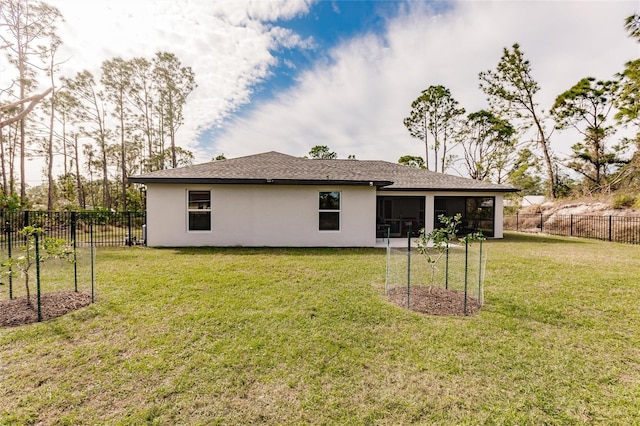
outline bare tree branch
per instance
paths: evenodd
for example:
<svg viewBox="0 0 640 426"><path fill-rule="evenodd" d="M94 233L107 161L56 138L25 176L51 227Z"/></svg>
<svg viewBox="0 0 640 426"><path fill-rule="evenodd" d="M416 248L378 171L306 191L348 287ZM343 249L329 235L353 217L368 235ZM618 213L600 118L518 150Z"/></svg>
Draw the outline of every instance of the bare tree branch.
<svg viewBox="0 0 640 426"><path fill-rule="evenodd" d="M22 99L7 105L0 106L0 111L8 110L17 106L26 103L30 103L23 111L18 114L3 121L0 121L0 128L4 127L22 119L32 111L39 102L51 92L54 88L48 88L45 92Z"/></svg>

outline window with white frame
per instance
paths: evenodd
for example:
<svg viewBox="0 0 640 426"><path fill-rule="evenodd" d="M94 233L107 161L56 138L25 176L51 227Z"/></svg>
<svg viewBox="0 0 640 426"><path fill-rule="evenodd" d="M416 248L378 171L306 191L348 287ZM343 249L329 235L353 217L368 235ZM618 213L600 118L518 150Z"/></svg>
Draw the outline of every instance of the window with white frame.
<svg viewBox="0 0 640 426"><path fill-rule="evenodd" d="M340 217L341 193L337 191L330 192L319 192L319 231L336 231L340 230Z"/></svg>
<svg viewBox="0 0 640 426"><path fill-rule="evenodd" d="M195 190L188 190L188 204L187 208L188 212L188 231L211 231L211 191Z"/></svg>

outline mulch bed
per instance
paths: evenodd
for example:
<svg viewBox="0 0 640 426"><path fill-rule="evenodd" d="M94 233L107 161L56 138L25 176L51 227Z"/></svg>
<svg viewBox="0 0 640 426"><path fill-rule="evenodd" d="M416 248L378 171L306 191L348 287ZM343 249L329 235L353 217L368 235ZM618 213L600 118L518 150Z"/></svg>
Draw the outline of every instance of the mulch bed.
<svg viewBox="0 0 640 426"><path fill-rule="evenodd" d="M91 294L86 292L62 291L58 292L43 293L41 296L41 311L42 321L58 317L91 304ZM26 296L21 297L10 300L0 300L0 327L18 326L37 322L37 301L35 295L31 294L31 305L27 305Z"/></svg>
<svg viewBox="0 0 640 426"><path fill-rule="evenodd" d="M410 304L409 309L416 312L433 315L452 316L465 315L464 302L464 292L428 286L416 286L411 288L410 295ZM407 308L407 289L399 287L390 289L387 296L389 301L403 308ZM472 315L478 312L481 307L479 301L475 298L467 296L466 315Z"/></svg>

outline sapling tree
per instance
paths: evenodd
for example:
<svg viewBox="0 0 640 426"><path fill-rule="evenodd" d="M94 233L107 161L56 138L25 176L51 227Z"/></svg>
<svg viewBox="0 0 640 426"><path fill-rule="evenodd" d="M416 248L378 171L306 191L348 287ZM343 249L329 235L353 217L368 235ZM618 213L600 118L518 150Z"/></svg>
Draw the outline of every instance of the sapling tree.
<svg viewBox="0 0 640 426"><path fill-rule="evenodd" d="M7 269L7 273L11 273L18 270L25 280L25 285L27 305L31 305L30 290L30 270L38 261L41 262L47 259L57 258L72 259L73 250L64 240L53 238L43 238L39 244L38 251L36 255L36 238L44 234L44 230L40 227L26 226L19 233L26 239L25 243L21 248L23 254L17 257L11 258L4 262L2 266Z"/></svg>
<svg viewBox="0 0 640 426"><path fill-rule="evenodd" d="M425 256L428 264L431 269L430 290L434 284L437 265L441 259L448 251L451 243L458 242L463 243L479 240L483 238L481 232L470 233L462 237L458 237L458 233L459 227L462 222L462 215L459 213L451 217L439 214L438 218L442 226L427 233L423 227L416 241L417 249L419 253Z"/></svg>

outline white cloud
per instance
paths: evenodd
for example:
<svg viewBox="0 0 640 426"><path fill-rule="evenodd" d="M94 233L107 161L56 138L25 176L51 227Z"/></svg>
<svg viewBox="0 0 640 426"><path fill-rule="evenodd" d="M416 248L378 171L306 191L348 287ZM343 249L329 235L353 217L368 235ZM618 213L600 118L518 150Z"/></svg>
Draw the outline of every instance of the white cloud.
<svg viewBox="0 0 640 426"><path fill-rule="evenodd" d="M517 42L531 63L534 77L541 86L538 100L543 108L549 109L556 96L587 75L606 80L621 70L626 61L639 56L638 45L627 37L623 27L624 18L634 12L638 3L631 1L609 2L566 1L562 2L470 2L460 2L443 14L435 14L428 3L412 2L404 14L390 21L380 36L367 35L344 43L331 52L331 64L322 63L300 76L299 84L274 100L257 105L248 115L225 124L226 133L212 143L211 150L232 157L270 150L276 150L295 155L306 155L313 145L327 145L341 157L353 154L362 159L383 159L394 161L404 154L425 155L421 141L410 138L403 124L403 118L408 115L411 102L430 85L441 84L449 88L456 99L469 111L486 107L485 97L478 87L478 72L495 69L504 48ZM556 134L552 142L557 150L568 152L566 138Z"/></svg>
<svg viewBox="0 0 640 426"><path fill-rule="evenodd" d="M235 25L240 25L251 24L257 21L274 21L280 19L290 19L298 15L307 11L313 1L311 0L271 0L267 1L263 0L217 0L210 3L215 13L226 17Z"/></svg>
<svg viewBox="0 0 640 426"><path fill-rule="evenodd" d="M157 51L167 51L176 54L184 66L190 66L195 73L198 86L189 97L184 113L185 121L178 134L178 144L191 149L195 149L198 133L220 121L239 106L249 101L253 85L268 76L269 68L276 60L269 50L279 47L310 46L314 41L300 38L297 34L262 22L289 18L308 11L310 0L281 0L277 1L239 0L220 1L196 0L44 0L60 10L66 21L59 26L59 34L64 43L58 58L65 59L61 74L70 77L85 69L99 77L101 62L118 57L129 59L135 57L152 58ZM33 160L29 166L29 184L37 184L40 180L42 162Z"/></svg>

